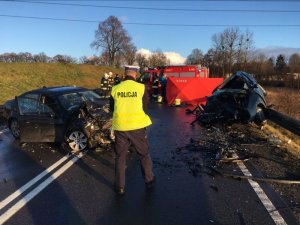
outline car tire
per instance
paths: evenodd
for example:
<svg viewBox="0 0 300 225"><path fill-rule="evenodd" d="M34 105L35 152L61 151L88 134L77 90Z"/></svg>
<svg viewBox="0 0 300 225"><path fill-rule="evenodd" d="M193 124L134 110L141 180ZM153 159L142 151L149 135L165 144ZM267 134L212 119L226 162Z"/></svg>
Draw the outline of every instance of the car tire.
<svg viewBox="0 0 300 225"><path fill-rule="evenodd" d="M15 139L20 139L20 130L19 123L17 119L11 119L11 121L9 123L9 128L11 132Z"/></svg>
<svg viewBox="0 0 300 225"><path fill-rule="evenodd" d="M72 130L67 137L67 141L68 145L71 150L72 151L76 152L78 151L82 151L86 149L88 145L88 139L87 137L82 131L78 130Z"/></svg>
<svg viewBox="0 0 300 225"><path fill-rule="evenodd" d="M265 112L264 114L264 109L262 107L258 106L257 106L256 110L256 114L254 122L259 125L261 125L265 123L266 121Z"/></svg>

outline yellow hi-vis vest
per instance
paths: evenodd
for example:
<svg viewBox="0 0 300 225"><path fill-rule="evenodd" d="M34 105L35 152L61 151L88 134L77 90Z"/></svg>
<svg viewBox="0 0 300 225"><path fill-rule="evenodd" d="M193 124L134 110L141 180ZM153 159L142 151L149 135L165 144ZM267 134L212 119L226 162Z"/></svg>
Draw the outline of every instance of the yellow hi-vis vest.
<svg viewBox="0 0 300 225"><path fill-rule="evenodd" d="M145 86L132 80L126 80L117 85L113 86L111 93L114 100L114 105L113 120L112 129L120 131L127 131L139 129L146 127L152 124L151 120L148 115L144 112L143 107L143 97L145 90Z"/></svg>

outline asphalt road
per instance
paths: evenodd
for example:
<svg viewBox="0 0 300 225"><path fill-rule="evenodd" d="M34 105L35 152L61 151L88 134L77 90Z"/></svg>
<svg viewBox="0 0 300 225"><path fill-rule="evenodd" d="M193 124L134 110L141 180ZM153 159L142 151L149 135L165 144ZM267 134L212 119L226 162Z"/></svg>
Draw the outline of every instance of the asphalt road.
<svg viewBox="0 0 300 225"><path fill-rule="evenodd" d="M156 180L154 188L150 191L146 190L142 177L137 156L134 152L128 153L126 185L126 194L122 197L116 196L113 189L114 183L114 152L102 152L90 151L77 155L71 155L58 145L20 143L14 140L10 133L4 129L0 133L0 224L23 224L52 225L59 224L68 225L85 224L164 225L225 224L231 225L238 224L300 224L289 210L279 213L275 210L281 204L281 200L268 185L260 185L261 189L257 187L255 182L251 184L246 180L237 180L216 176L203 169L208 161L213 159L211 154L191 153L179 150L191 143L191 139L207 136L206 130L197 125L193 127L189 123L195 118L185 115L185 108L178 108L152 104L148 110L154 124L148 130ZM241 165L231 164L226 169L241 172ZM258 173L254 169L250 168L250 173ZM202 169L196 170L195 165ZM191 160L197 164L190 164Z"/></svg>

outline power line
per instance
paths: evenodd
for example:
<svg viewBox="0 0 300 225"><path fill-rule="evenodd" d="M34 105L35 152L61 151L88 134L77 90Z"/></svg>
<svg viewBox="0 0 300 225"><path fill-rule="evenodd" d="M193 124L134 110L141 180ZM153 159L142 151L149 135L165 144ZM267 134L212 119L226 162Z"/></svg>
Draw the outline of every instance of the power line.
<svg viewBox="0 0 300 225"><path fill-rule="evenodd" d="M67 6L85 7L100 8L122 9L141 10L162 11L172 11L199 12L238 12L259 13L299 13L300 11L300 10L277 10L255 9L194 9L188 8L184 9L174 8L164 8L144 7L140 7L118 6L99 5L87 4L76 4L72 3L50 2L41 1L19 0L0 0L0 1L9 2L25 3L34 4L54 5Z"/></svg>
<svg viewBox="0 0 300 225"><path fill-rule="evenodd" d="M128 22L122 22L123 24L128 25L152 26L156 26L175 27L237 27L235 26L244 27L300 27L300 24L177 24L157 23L148 23ZM26 19L47 20L57 21L76 22L95 23L99 23L103 21L92 20L74 19L61 18L47 17L25 16L13 15L4 14L0 14L0 17L17 18L22 19Z"/></svg>

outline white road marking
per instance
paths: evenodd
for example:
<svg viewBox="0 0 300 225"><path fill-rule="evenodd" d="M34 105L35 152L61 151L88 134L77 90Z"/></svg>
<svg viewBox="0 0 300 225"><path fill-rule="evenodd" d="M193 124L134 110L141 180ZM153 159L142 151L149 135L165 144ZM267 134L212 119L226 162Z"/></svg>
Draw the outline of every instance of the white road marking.
<svg viewBox="0 0 300 225"><path fill-rule="evenodd" d="M7 128L2 130L1 129L0 134L2 134L6 132L10 130Z"/></svg>
<svg viewBox="0 0 300 225"><path fill-rule="evenodd" d="M3 208L12 201L19 196L29 188L49 173L56 168L62 163L69 158L70 158L71 155L66 155L68 156L65 156L51 166L34 178L20 188L12 194L2 201L0 203L0 210Z"/></svg>
<svg viewBox="0 0 300 225"><path fill-rule="evenodd" d="M273 220L276 225L287 225L287 224L276 208L268 197L262 189L258 183L252 180L248 179L248 181L256 193L262 203L267 210L269 214ZM242 172L245 176L252 176L252 175L243 162L237 162L237 164ZM234 156L234 157L238 157L235 153Z"/></svg>
<svg viewBox="0 0 300 225"><path fill-rule="evenodd" d="M71 159L71 160L62 167L51 176L44 181L29 193L23 198L10 208L4 213L0 216L0 224L2 224L5 222L21 209L24 206L37 195L50 184L61 175L81 158L86 154L84 153L80 153L80 154Z"/></svg>

